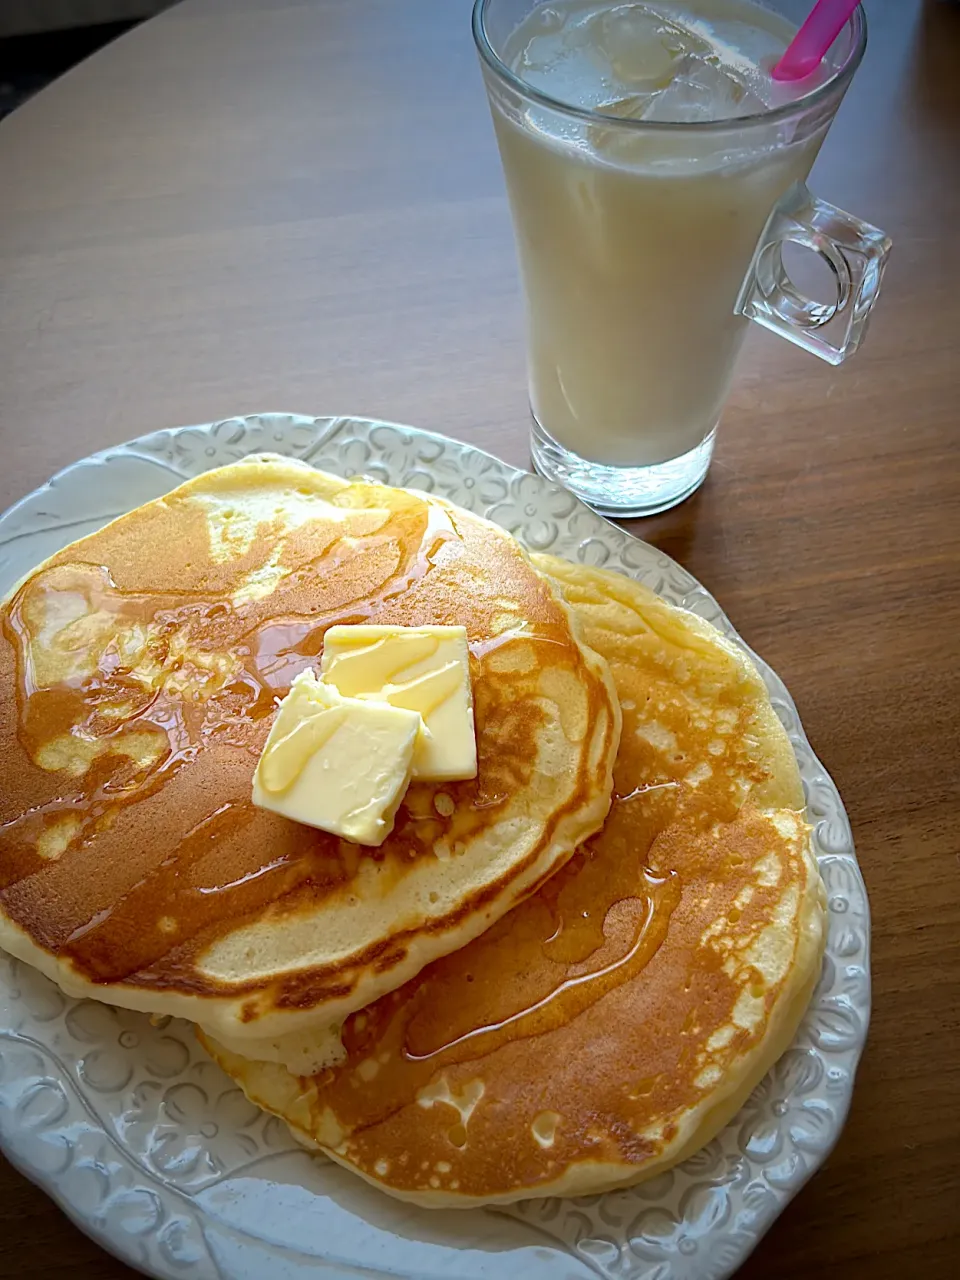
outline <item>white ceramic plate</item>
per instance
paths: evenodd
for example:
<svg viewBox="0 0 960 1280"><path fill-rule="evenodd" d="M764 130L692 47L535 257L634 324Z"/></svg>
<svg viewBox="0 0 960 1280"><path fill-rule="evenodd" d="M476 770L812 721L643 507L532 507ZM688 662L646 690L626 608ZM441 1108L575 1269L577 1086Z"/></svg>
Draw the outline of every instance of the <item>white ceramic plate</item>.
<svg viewBox="0 0 960 1280"><path fill-rule="evenodd" d="M152 1276L198 1280L309 1280L323 1278L438 1280L712 1280L730 1275L829 1152L845 1119L869 1017L869 909L840 795L810 749L789 694L773 672L757 660L799 761L820 865L829 893L829 933L822 978L796 1041L722 1135L680 1167L632 1189L592 1198L535 1200L507 1210L427 1211L396 1202L330 1162L304 1154L281 1123L254 1108L199 1048L187 1023L153 1027L144 1017L92 1002L70 1000L39 974L0 953L0 1144L7 1157L103 1247ZM0 594L50 553L194 475L257 451L281 452L346 476L359 474L439 493L515 532L529 547L624 571L740 640L712 597L677 563L593 514L565 491L461 443L412 429L368 420L265 414L156 433L74 464L0 517Z"/></svg>

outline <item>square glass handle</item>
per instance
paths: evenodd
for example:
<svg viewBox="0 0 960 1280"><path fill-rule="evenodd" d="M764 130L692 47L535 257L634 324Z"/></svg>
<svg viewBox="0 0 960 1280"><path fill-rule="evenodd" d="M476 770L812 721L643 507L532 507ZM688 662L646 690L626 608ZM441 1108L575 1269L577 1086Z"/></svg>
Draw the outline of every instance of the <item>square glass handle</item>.
<svg viewBox="0 0 960 1280"><path fill-rule="evenodd" d="M812 195L801 181L790 188L774 209L761 236L734 310L836 366L856 351L865 333L891 248L891 241L881 230ZM783 261L783 246L791 242L816 252L830 269L837 295L831 303L821 303L803 294L793 283ZM820 331L837 319L841 339L835 345Z"/></svg>

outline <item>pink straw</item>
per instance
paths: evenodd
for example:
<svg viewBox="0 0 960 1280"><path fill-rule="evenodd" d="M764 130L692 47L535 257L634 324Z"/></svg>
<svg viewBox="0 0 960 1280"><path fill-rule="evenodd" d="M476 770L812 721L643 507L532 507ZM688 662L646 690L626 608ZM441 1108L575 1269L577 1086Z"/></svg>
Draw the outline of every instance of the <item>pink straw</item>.
<svg viewBox="0 0 960 1280"><path fill-rule="evenodd" d="M858 5L859 0L818 0L813 9L782 57L774 67L771 74L774 79L784 81L800 80L811 74L817 67Z"/></svg>

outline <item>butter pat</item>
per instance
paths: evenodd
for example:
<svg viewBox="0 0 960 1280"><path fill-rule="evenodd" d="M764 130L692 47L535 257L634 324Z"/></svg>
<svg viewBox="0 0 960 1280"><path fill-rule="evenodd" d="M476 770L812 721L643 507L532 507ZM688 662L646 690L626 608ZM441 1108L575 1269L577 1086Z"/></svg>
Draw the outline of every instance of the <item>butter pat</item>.
<svg viewBox="0 0 960 1280"><path fill-rule="evenodd" d="M377 702L344 697L333 686L320 682L311 671L297 675L288 694L281 702L253 778L253 804L360 844L378 846L390 835L396 812L410 782L414 754L422 722L418 712Z"/></svg>
<svg viewBox="0 0 960 1280"><path fill-rule="evenodd" d="M466 629L454 626L397 627L372 625L336 625L325 632L321 664L321 679L347 697L380 700L392 706L419 712L424 725L414 753L413 775L416 779L442 781L475 778L478 769Z"/></svg>

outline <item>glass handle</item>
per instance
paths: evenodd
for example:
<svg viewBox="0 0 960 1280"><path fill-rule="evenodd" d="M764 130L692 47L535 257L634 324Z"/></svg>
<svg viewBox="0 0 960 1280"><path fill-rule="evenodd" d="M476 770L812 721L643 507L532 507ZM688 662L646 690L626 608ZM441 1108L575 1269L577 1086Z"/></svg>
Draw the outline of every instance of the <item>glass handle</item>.
<svg viewBox="0 0 960 1280"><path fill-rule="evenodd" d="M864 336L892 244L884 232L813 196L803 183L797 183L787 192L775 208L763 232L734 310L836 366L856 351ZM835 301L823 304L804 295L791 280L783 261L783 245L795 243L816 252L830 268L836 289ZM835 322L830 330L840 338L835 344L821 330Z"/></svg>

